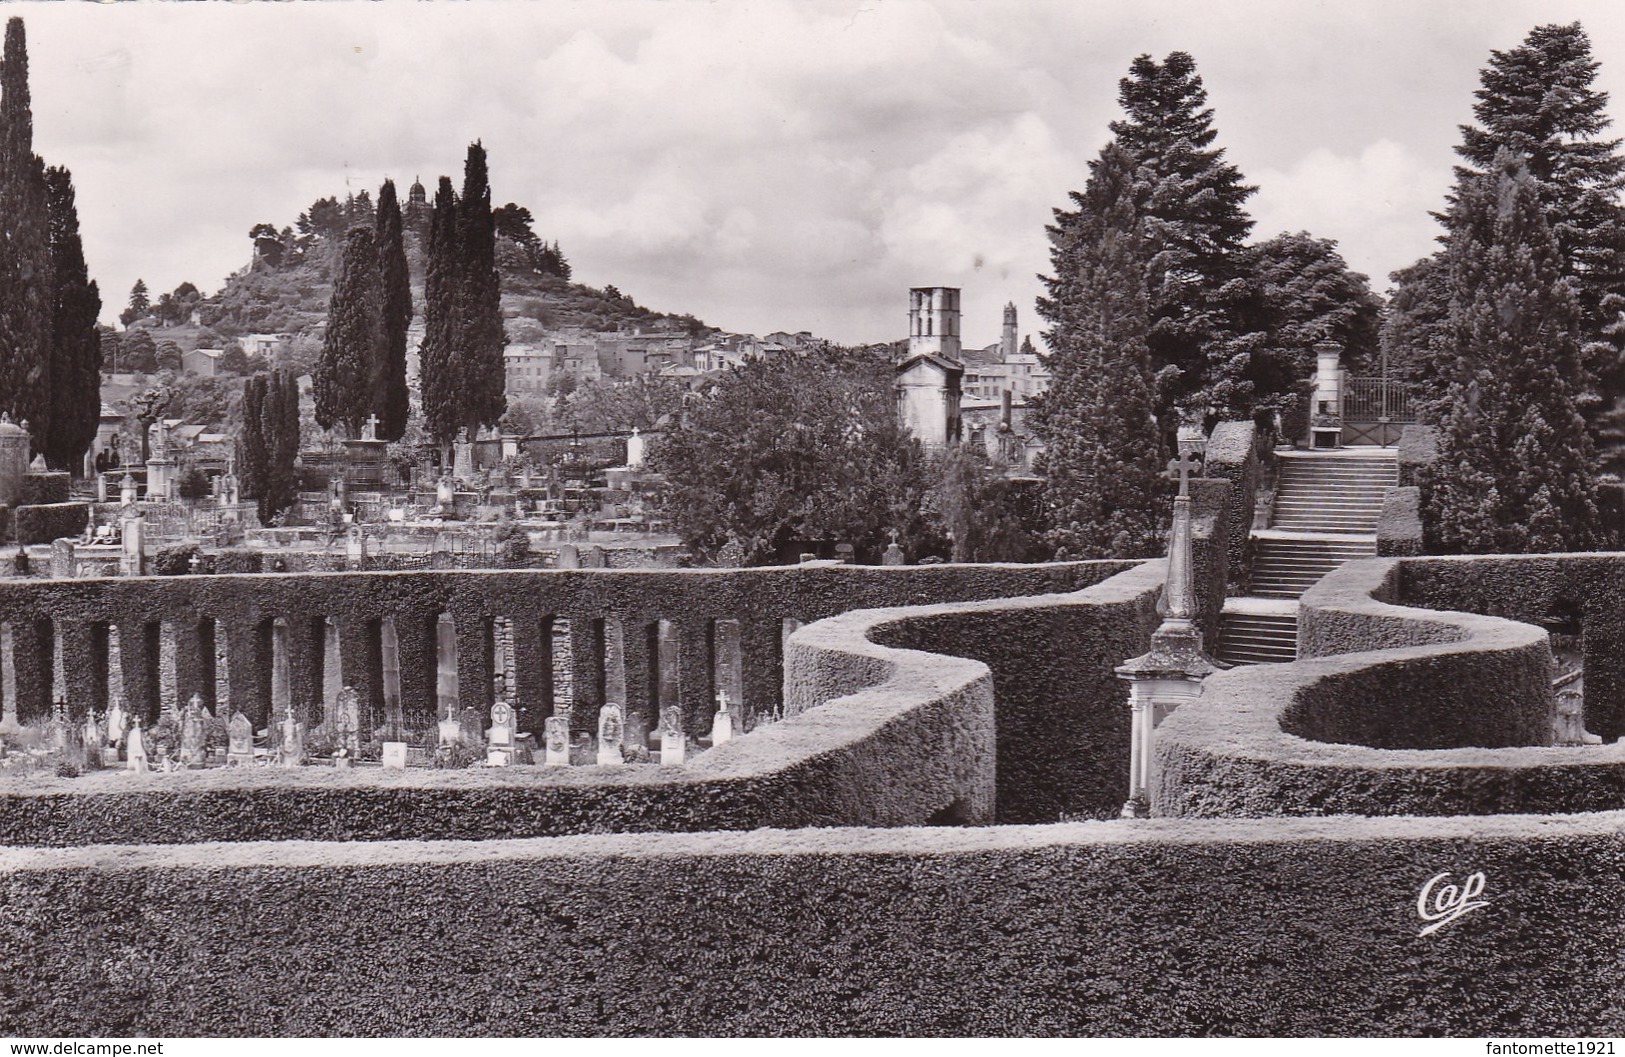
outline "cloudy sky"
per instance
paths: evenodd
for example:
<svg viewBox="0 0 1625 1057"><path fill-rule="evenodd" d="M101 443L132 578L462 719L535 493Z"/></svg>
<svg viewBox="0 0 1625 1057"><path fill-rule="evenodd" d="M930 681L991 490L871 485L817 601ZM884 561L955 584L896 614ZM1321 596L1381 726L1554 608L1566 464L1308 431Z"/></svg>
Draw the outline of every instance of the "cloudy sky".
<svg viewBox="0 0 1625 1057"><path fill-rule="evenodd" d="M581 282L616 285L642 303L738 331L807 330L842 341L888 340L904 334L908 286L963 287L968 342L996 341L1002 303L1016 301L1025 331L1040 329L1031 307L1049 260L1043 227L1107 138L1118 81L1136 54L1191 51L1209 89L1220 144L1259 191L1252 201L1258 238L1296 229L1339 240L1347 260L1385 290L1387 273L1428 252L1458 133L1490 49L1514 47L1535 24L1582 20L1603 64L1599 83L1625 105L1625 7L1589 2L1155 2L892 0L814 3L775 0L414 3L8 3L28 24L37 152L75 173L87 256L113 316L140 275L156 293L189 279L210 293L246 261L254 222L287 223L320 196L457 173L468 141L482 138L490 153L495 201L528 205L544 238L559 240Z"/></svg>

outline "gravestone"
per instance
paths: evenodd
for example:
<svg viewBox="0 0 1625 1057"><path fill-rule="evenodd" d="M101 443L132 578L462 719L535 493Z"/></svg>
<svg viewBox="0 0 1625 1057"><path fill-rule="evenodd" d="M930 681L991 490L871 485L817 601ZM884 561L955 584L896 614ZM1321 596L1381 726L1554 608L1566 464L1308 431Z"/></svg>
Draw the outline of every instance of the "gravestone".
<svg viewBox="0 0 1625 1057"><path fill-rule="evenodd" d="M93 712L87 711L82 736L87 762L93 760L98 764L102 763L105 743L105 733Z"/></svg>
<svg viewBox="0 0 1625 1057"><path fill-rule="evenodd" d="M730 711L726 691L719 691L718 698L718 709L715 714L711 734L711 742L713 748L731 741L734 731L733 717Z"/></svg>
<svg viewBox="0 0 1625 1057"><path fill-rule="evenodd" d="M195 694L183 714L181 734L180 759L182 766L191 769L202 769L206 764L206 734L201 699Z"/></svg>
<svg viewBox="0 0 1625 1057"><path fill-rule="evenodd" d="M559 546L557 556L557 568L561 570L572 570L579 569L581 565L578 548L574 543L564 543Z"/></svg>
<svg viewBox="0 0 1625 1057"><path fill-rule="evenodd" d="M896 530L890 530L890 541L882 557L882 566L897 567L906 564L905 557L897 541L898 534Z"/></svg>
<svg viewBox="0 0 1625 1057"><path fill-rule="evenodd" d="M680 765L686 760L686 735L683 729L680 709L674 706L669 706L661 711L661 748L660 763L664 766Z"/></svg>
<svg viewBox="0 0 1625 1057"><path fill-rule="evenodd" d="M75 576L75 542L67 538L58 538L51 542L50 576L55 579L69 579Z"/></svg>
<svg viewBox="0 0 1625 1057"><path fill-rule="evenodd" d="M601 765L624 763L622 748L624 736L624 723L622 709L619 704L610 703L603 706L600 711L599 731L596 762Z"/></svg>
<svg viewBox="0 0 1625 1057"><path fill-rule="evenodd" d="M107 717L106 744L114 750L115 754L125 734L128 720L121 698L115 697Z"/></svg>
<svg viewBox="0 0 1625 1057"><path fill-rule="evenodd" d="M298 720L290 706L284 717L281 729L282 736L278 760L281 767L291 769L303 766L305 759L305 724Z"/></svg>
<svg viewBox="0 0 1625 1057"><path fill-rule="evenodd" d="M146 773L148 769L148 758L143 739L141 728L137 725L132 727L129 732L126 753L128 770L137 773Z"/></svg>
<svg viewBox="0 0 1625 1057"><path fill-rule="evenodd" d="M404 770L407 765L407 757L408 743L399 741L389 741L382 744L381 764L385 769Z"/></svg>
<svg viewBox="0 0 1625 1057"><path fill-rule="evenodd" d="M607 553L603 547L594 545L587 547L581 563L583 568L596 569L602 569L607 568Z"/></svg>
<svg viewBox="0 0 1625 1057"><path fill-rule="evenodd" d="M544 722L544 732L545 744L544 765L549 767L568 766L570 762L570 740L569 717L564 715L549 716Z"/></svg>
<svg viewBox="0 0 1625 1057"><path fill-rule="evenodd" d="M854 564L855 560L855 549L853 545L849 543L842 542L837 544L835 548L836 560L846 564Z"/></svg>
<svg viewBox="0 0 1625 1057"><path fill-rule="evenodd" d="M515 734L513 710L505 701L496 701L491 710L491 725L487 732L487 764L494 766L507 766L513 763L515 754Z"/></svg>
<svg viewBox="0 0 1625 1057"><path fill-rule="evenodd" d="M345 686L339 693L336 703L336 713L334 717L334 728L339 740L339 744L352 756L359 753L360 708L360 693L352 686Z"/></svg>
<svg viewBox="0 0 1625 1057"><path fill-rule="evenodd" d="M231 767L236 766L240 767L251 766L253 762L253 725L242 712L238 711L231 718L228 724L228 752L226 766Z"/></svg>
<svg viewBox="0 0 1625 1057"><path fill-rule="evenodd" d="M144 521L138 509L133 504L125 508L125 514L121 521L121 549L120 574L124 576L145 576L144 543Z"/></svg>
<svg viewBox="0 0 1625 1057"><path fill-rule="evenodd" d="M438 723L438 748L449 748L461 744L462 736L462 726L461 721L456 711L451 711L442 719Z"/></svg>
<svg viewBox="0 0 1625 1057"><path fill-rule="evenodd" d="M351 525L347 533L346 542L346 557L348 567L353 570L360 570L364 568L368 555L366 540L359 526Z"/></svg>

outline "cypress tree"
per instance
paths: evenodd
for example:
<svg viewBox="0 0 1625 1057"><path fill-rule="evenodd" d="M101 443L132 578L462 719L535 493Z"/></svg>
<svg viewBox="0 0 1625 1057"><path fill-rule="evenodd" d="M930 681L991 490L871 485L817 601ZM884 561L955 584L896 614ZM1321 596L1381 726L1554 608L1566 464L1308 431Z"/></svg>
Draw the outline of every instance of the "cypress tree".
<svg viewBox="0 0 1625 1057"><path fill-rule="evenodd" d="M1581 359L1581 308L1564 270L1564 258L1544 215L1541 188L1520 157L1502 151L1486 174L1466 177L1451 206L1448 257L1451 298L1448 341L1451 353L1449 401L1441 422L1440 454L1423 481L1430 546L1448 552L1516 553L1586 549L1598 540L1593 448L1575 399L1585 377Z"/></svg>
<svg viewBox="0 0 1625 1057"><path fill-rule="evenodd" d="M297 479L295 466L299 445L299 396L296 378L291 370L280 369L270 374L256 374L244 387L242 443L245 492L256 499L260 522L268 526L278 514L292 506L296 500Z"/></svg>
<svg viewBox="0 0 1625 1057"><path fill-rule="evenodd" d="M409 398L406 374L408 331L413 315L409 271L403 236L403 220L394 182L386 179L380 189L377 206L376 233L382 291L382 353L373 378L374 410L380 420L377 436L381 440L397 441L405 434L409 412Z"/></svg>
<svg viewBox="0 0 1625 1057"><path fill-rule="evenodd" d="M481 426L496 426L506 408L506 377L502 354L506 341L501 320L500 280L495 257L495 231L485 151L478 141L468 147L463 189L459 204L460 236L459 240L461 339L453 352L461 391L461 421L471 440Z"/></svg>
<svg viewBox="0 0 1625 1057"><path fill-rule="evenodd" d="M52 298L50 237L43 163L32 150L32 121L25 33L22 18L9 19L0 61L0 216L4 216L10 238L0 241L0 410L9 413L14 421L28 420L38 450L43 450L50 431L50 385Z"/></svg>
<svg viewBox="0 0 1625 1057"><path fill-rule="evenodd" d="M1054 275L1045 279L1050 296L1039 300L1039 314L1052 325L1046 332L1051 387L1038 401L1034 424L1046 441L1046 505L1051 523L1049 535L1059 558L1149 556L1160 552L1168 488L1162 478L1163 446L1157 421L1148 326L1151 316L1146 285L1150 249L1135 202L1144 192L1138 181L1145 174L1129 151L1109 144L1094 163L1084 193L1072 195L1076 210L1056 213L1056 223L1049 228Z"/></svg>
<svg viewBox="0 0 1625 1057"><path fill-rule="evenodd" d="M460 387L454 357L461 340L459 245L460 235L456 194L448 177L440 177L431 218L425 285L425 336L421 347L419 377L426 432L441 445L449 445L463 424L460 400Z"/></svg>
<svg viewBox="0 0 1625 1057"><path fill-rule="evenodd" d="M1217 136L1203 83L1190 54L1173 51L1161 65L1145 54L1137 58L1120 84L1119 101L1127 117L1110 125L1117 142L1144 171L1138 179L1143 234L1150 242L1150 267L1146 287L1150 317L1147 339L1157 388L1157 408L1165 430L1172 430L1175 406L1207 403L1209 375L1242 352L1225 346L1238 332L1234 307L1226 301L1226 285L1246 271L1241 250L1253 224L1244 203L1257 189L1245 183L1238 169L1224 160L1224 149L1212 147Z"/></svg>
<svg viewBox="0 0 1625 1057"><path fill-rule="evenodd" d="M371 381L375 364L382 358L382 288L376 243L372 231L365 227L352 230L345 241L339 276L330 301L327 329L321 357L313 374L316 420L326 430L342 423L351 438L359 437L374 404Z"/></svg>
<svg viewBox="0 0 1625 1057"><path fill-rule="evenodd" d="M46 171L53 298L51 384L51 412L43 449L52 468L79 475L85 453L94 441L99 422L102 343L96 320L102 306L97 284L88 277L80 236L72 177L66 168L52 167Z"/></svg>

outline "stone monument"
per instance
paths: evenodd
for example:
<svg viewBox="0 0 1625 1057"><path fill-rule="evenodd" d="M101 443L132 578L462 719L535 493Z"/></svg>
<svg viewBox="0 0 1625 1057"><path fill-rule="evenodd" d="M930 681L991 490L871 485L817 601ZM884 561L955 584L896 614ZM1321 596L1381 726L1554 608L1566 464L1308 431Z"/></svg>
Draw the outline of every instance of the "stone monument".
<svg viewBox="0 0 1625 1057"><path fill-rule="evenodd" d="M228 767L244 767L253 765L253 725L242 712L238 711L231 718L228 724L228 753L226 763Z"/></svg>
<svg viewBox="0 0 1625 1057"><path fill-rule="evenodd" d="M681 713L677 706L668 706L661 711L660 737L661 741L660 762L662 766L680 765L685 762L686 752L686 734L683 729Z"/></svg>
<svg viewBox="0 0 1625 1057"><path fill-rule="evenodd" d="M726 743L732 739L734 731L733 716L729 710L729 705L726 690L720 690L718 694L718 708L715 714L711 734L711 742L713 748Z"/></svg>
<svg viewBox="0 0 1625 1057"><path fill-rule="evenodd" d="M291 705L285 715L281 728L281 745L279 749L278 761L281 767L291 769L303 766L305 759L305 725L297 719Z"/></svg>
<svg viewBox="0 0 1625 1057"><path fill-rule="evenodd" d="M487 764L493 766L509 766L514 762L516 747L513 709L505 702L498 700L491 709L491 725L487 732Z"/></svg>
<svg viewBox="0 0 1625 1057"><path fill-rule="evenodd" d="M137 724L130 729L126 751L127 767L129 771L137 773L146 773L148 769L148 759L141 729Z"/></svg>
<svg viewBox="0 0 1625 1057"><path fill-rule="evenodd" d="M622 748L624 737L624 725L622 709L619 704L610 703L604 705L600 711L598 741L596 761L599 765L624 763Z"/></svg>
<svg viewBox="0 0 1625 1057"><path fill-rule="evenodd" d="M565 715L555 715L544 720L544 734L545 744L544 765L550 767L568 766L570 762L570 742L569 717Z"/></svg>

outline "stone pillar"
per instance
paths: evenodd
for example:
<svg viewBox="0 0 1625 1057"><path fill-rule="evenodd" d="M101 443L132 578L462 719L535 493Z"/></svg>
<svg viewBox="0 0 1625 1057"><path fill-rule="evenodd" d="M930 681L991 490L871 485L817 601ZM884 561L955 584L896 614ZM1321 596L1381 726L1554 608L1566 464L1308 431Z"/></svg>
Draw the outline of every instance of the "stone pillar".
<svg viewBox="0 0 1625 1057"><path fill-rule="evenodd" d="M604 660L604 623L602 619L587 617L571 617L569 625L569 633L571 653L572 731L586 731L596 734L600 709L605 702Z"/></svg>
<svg viewBox="0 0 1625 1057"><path fill-rule="evenodd" d="M121 686L127 712L148 722L155 720L161 710L160 685L161 625L157 622L128 621L119 623L119 650Z"/></svg>
<svg viewBox="0 0 1625 1057"><path fill-rule="evenodd" d="M518 731L543 736L546 719L555 713L552 652L554 617L548 615L537 619L510 617L515 656L514 662L515 680L510 703L514 709Z"/></svg>
<svg viewBox="0 0 1625 1057"><path fill-rule="evenodd" d="M138 515L125 517L121 521L122 544L120 572L123 576L145 576L144 531L144 519Z"/></svg>
<svg viewBox="0 0 1625 1057"><path fill-rule="evenodd" d="M690 618L678 622L680 641L680 701L686 730L696 738L710 735L716 709L716 695L713 677L714 643L714 622L707 618Z"/></svg>
<svg viewBox="0 0 1625 1057"><path fill-rule="evenodd" d="M1188 489L1188 473L1196 465L1186 452L1169 465L1181 482L1175 504L1163 601L1166 617L1153 635L1149 652L1116 668L1117 675L1130 683L1131 731L1131 753L1128 798L1122 810L1123 817L1149 817L1155 793L1155 775L1152 767L1155 728L1169 713L1200 695L1202 680L1216 668L1203 651L1202 635L1196 624L1197 610L1193 579L1191 505Z"/></svg>
<svg viewBox="0 0 1625 1057"><path fill-rule="evenodd" d="M80 621L66 621L60 627L64 654L72 661L64 666L65 691L69 720L81 726L88 712L105 712L107 705L108 665L108 630L105 624Z"/></svg>
<svg viewBox="0 0 1625 1057"><path fill-rule="evenodd" d="M272 713L272 628L270 622L240 618L226 621L224 629L230 691L230 712L243 712L256 729L276 725Z"/></svg>
<svg viewBox="0 0 1625 1057"><path fill-rule="evenodd" d="M289 630L286 621L273 621L269 623L271 641L270 684L270 706L274 722L279 728L294 703L290 657Z"/></svg>
<svg viewBox="0 0 1625 1057"><path fill-rule="evenodd" d="M434 623L435 643L435 691L438 717L442 719L455 714L460 708L460 690L458 658L459 648L456 623L448 612L437 615Z"/></svg>
<svg viewBox="0 0 1625 1057"><path fill-rule="evenodd" d="M394 618L387 618L379 623L378 632L381 662L383 717L383 724L386 740L395 741L402 740L406 730L402 702L402 687L399 639Z"/></svg>
<svg viewBox="0 0 1625 1057"><path fill-rule="evenodd" d="M342 640L336 619L328 616L323 622L321 637L321 679L319 700L321 707L318 713L319 726L326 730L333 715L344 686Z"/></svg>

